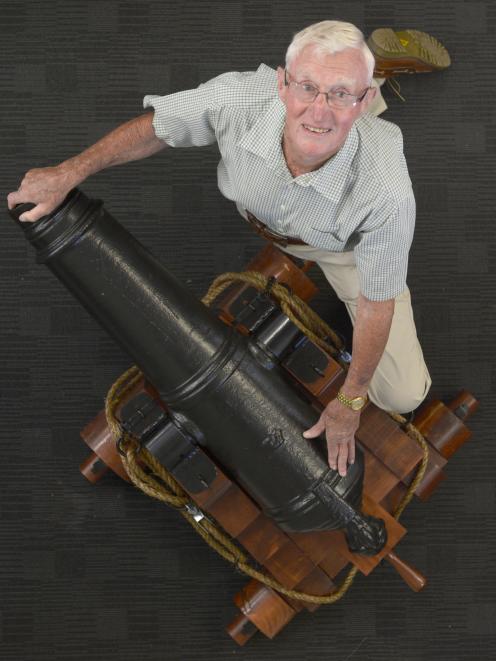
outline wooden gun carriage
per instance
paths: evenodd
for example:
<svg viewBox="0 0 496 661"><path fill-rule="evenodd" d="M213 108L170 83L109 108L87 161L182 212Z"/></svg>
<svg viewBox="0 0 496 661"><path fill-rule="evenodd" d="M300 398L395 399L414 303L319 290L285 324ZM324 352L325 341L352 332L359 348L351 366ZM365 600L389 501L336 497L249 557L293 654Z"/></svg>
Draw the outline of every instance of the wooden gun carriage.
<svg viewBox="0 0 496 661"><path fill-rule="evenodd" d="M396 555L395 548L406 532L393 514L415 476L424 455L422 448L388 414L369 402L363 411L356 437L362 460L361 474L349 490L360 488L359 507L365 521L382 521L386 534L382 542L360 553L350 551L350 542L341 529L300 530L294 522L280 525L246 488L246 478L224 464L204 443L193 443L171 414L168 398L146 376L120 402L117 413L125 429L148 444L189 495L196 507L191 510L200 523L203 516L216 521L258 564L284 588L314 595L329 595L337 589L337 578L345 568L352 566L366 576L384 559L391 563L413 590L421 590L426 580L419 572ZM344 368L323 349L305 336L274 303L269 292L259 291L247 283L234 283L213 301L211 308L225 325L260 348L271 369L277 368L302 400L317 410L334 398L344 379ZM423 405L412 421L427 441L428 461L422 481L416 486L415 495L426 502L445 477L444 469L448 460L471 435L464 422L477 408L477 402L469 393L463 392L447 405L437 400ZM319 605L289 597L253 579L233 599L241 612L226 630L241 646L258 630L272 639L303 607L313 612ZM30 239L42 257L64 282L65 275L54 256L75 250L93 230L91 216L102 216L101 208L79 211L80 193L54 213L53 217L70 216L70 233L67 227L53 239L52 218L39 221ZM82 429L82 437L93 452L81 466L82 475L96 483L109 468L129 481L104 411ZM285 285L304 301L309 301L317 289L306 273L308 263L300 268L293 259L269 245L246 268ZM73 279L67 285L94 314L80 285ZM268 435L271 456L274 461L281 440ZM12 214L17 218L27 207L21 204ZM104 324L108 328L112 325L107 319Z"/></svg>

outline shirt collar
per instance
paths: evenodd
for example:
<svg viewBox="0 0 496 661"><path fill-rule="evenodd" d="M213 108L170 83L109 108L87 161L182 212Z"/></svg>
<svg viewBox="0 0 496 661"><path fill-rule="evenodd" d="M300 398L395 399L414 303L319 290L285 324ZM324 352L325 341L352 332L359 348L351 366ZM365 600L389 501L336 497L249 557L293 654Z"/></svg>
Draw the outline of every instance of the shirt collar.
<svg viewBox="0 0 496 661"><path fill-rule="evenodd" d="M286 114L286 110L284 105L277 95L270 103L265 111L261 114L250 129L244 134L237 144L241 147L259 156L264 159L269 167L284 177L291 177L284 158L281 145L282 136Z"/></svg>
<svg viewBox="0 0 496 661"><path fill-rule="evenodd" d="M251 127L236 144L241 147L263 158L268 166L282 177L292 179L283 154L281 143L287 109L277 95ZM347 182L347 177L343 175L350 167L358 148L359 138L357 130L354 123L342 148L322 166L318 170L303 174L293 180L302 187L311 186L317 191L337 203Z"/></svg>

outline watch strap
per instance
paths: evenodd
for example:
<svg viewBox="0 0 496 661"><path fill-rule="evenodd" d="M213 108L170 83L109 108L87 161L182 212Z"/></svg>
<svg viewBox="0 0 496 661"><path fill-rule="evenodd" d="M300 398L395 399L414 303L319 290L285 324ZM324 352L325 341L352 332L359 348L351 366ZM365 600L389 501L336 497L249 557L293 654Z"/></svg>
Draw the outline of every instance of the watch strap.
<svg viewBox="0 0 496 661"><path fill-rule="evenodd" d="M341 403L354 411L358 411L362 409L365 405L367 401L367 396L360 396L350 397L346 395L341 391L339 391L336 398Z"/></svg>

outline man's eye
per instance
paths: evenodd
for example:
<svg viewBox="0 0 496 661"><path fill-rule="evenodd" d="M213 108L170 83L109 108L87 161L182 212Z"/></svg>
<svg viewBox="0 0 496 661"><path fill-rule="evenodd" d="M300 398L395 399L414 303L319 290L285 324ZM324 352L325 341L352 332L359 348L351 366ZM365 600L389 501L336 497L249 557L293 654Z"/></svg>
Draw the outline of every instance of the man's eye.
<svg viewBox="0 0 496 661"><path fill-rule="evenodd" d="M347 93L341 90L339 90L333 92L333 96L337 97L335 98L343 99L347 97L348 95Z"/></svg>
<svg viewBox="0 0 496 661"><path fill-rule="evenodd" d="M315 92L315 88L313 85L306 83L302 83L302 88L304 92L313 93Z"/></svg>

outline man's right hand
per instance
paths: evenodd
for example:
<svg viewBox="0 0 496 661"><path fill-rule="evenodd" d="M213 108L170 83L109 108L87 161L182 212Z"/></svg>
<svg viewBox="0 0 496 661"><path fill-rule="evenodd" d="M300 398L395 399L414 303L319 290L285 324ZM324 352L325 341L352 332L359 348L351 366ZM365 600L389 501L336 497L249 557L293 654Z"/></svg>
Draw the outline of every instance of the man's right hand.
<svg viewBox="0 0 496 661"><path fill-rule="evenodd" d="M72 188L76 186L83 180L70 165L62 164L52 167L30 169L25 175L17 191L9 193L7 197L8 208L12 209L19 203L32 203L36 205L33 209L22 214L19 220L34 222L43 216L47 215L60 205Z"/></svg>

